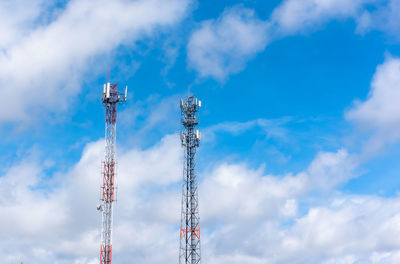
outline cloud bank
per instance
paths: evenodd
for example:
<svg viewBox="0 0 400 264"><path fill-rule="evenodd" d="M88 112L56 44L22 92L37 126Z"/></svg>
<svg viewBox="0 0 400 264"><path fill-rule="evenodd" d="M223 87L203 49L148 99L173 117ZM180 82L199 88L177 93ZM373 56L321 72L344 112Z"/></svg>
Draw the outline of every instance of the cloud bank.
<svg viewBox="0 0 400 264"><path fill-rule="evenodd" d="M386 263L398 258L397 248L400 242L396 233L400 228L398 224L400 202L399 198L386 199L377 197L334 195L333 189L355 176L351 157L343 149L333 153L319 153L304 171L285 175L265 175L262 168L254 170L245 163L218 163L201 176L200 191L203 261L213 263L228 261L235 263L320 263ZM80 160L68 173L55 173L50 185L43 189L43 180L47 177L41 169L39 160L28 158L10 168L0 179L2 190L0 205L0 232L2 239L0 246L0 258L5 264L18 262L41 263L97 263L100 228L100 216L95 208L99 198L100 172L100 162L103 154L103 140L87 144ZM143 149L135 148L126 150L119 155L118 192L114 226L114 260L120 262L131 261L153 263L177 262L180 211L181 153L178 135L169 135L153 146ZM326 197L324 201L310 197L314 191L323 192ZM306 210L302 209L305 201L311 206ZM155 160L161 161L154 168Z"/></svg>

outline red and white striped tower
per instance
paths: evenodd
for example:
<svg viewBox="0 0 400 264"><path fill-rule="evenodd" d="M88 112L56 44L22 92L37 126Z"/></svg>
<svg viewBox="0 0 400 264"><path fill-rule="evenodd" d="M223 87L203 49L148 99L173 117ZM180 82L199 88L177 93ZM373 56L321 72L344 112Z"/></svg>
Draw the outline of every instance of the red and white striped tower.
<svg viewBox="0 0 400 264"><path fill-rule="evenodd" d="M115 153L116 147L116 132L117 110L117 105L125 102L127 95L127 86L124 94L119 92L117 84L111 85L108 79L103 88L102 102L106 108L105 143L105 159L103 163L102 173L103 183L101 187L101 203L97 209L102 212L102 228L101 235L100 258L100 264L112 264L112 236L113 214L113 207L115 188L116 160Z"/></svg>

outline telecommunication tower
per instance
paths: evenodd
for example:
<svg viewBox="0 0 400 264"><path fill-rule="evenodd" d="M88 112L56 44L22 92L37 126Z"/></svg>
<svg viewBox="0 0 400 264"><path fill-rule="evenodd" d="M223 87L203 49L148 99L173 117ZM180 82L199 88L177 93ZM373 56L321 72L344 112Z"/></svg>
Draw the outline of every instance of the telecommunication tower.
<svg viewBox="0 0 400 264"><path fill-rule="evenodd" d="M181 141L184 148L184 164L183 173L182 196L181 221L180 234L179 264L196 264L200 263L201 259L199 211L198 204L198 189L196 167L195 157L196 151L200 141L200 132L195 129L199 122L198 113L202 103L197 98L191 95L186 97L185 100L180 99L181 117L181 121L186 130L181 131Z"/></svg>
<svg viewBox="0 0 400 264"><path fill-rule="evenodd" d="M116 133L117 111L117 105L125 103L127 96L127 86L124 94L119 92L117 84L111 84L107 79L107 83L103 87L102 102L106 109L105 121L105 159L102 165L102 180L103 182L101 188L101 204L99 204L97 208L102 214L101 246L100 247L100 264L112 264L112 236L113 214L113 207L115 188L116 164Z"/></svg>

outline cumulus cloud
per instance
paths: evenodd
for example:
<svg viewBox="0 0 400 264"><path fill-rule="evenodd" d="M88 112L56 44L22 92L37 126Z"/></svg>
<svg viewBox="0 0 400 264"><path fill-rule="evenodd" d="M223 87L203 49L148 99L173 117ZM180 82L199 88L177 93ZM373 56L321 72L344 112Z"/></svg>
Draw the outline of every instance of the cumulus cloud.
<svg viewBox="0 0 400 264"><path fill-rule="evenodd" d="M365 130L373 131L373 135L367 145L367 152L372 152L378 150L387 143L394 142L400 139L400 107L398 103L400 99L400 59L391 57L389 57L382 65L378 66L372 81L370 91L368 97L365 101L357 101L352 109L346 112L346 118L359 126Z"/></svg>
<svg viewBox="0 0 400 264"><path fill-rule="evenodd" d="M361 123L362 124L369 127L386 129L387 127L392 128L400 125L400 106L398 102L400 98L400 60L396 58L388 58L382 65L378 66L372 82L368 98L363 102L357 102L354 108L347 112L347 118Z"/></svg>
<svg viewBox="0 0 400 264"><path fill-rule="evenodd" d="M202 213L202 219L213 222L218 221L229 222L233 219L241 219L243 222L276 218L281 219L289 218L297 215L297 209L298 199L313 191L329 191L338 186L357 176L355 172L357 164L349 154L344 149L333 153L329 152L323 152L319 153L306 169L296 174L291 174L280 176L263 174L263 169L253 170L247 167L246 164L229 164L225 163L217 166L204 181L201 186L202 194L200 208L205 210Z"/></svg>
<svg viewBox="0 0 400 264"><path fill-rule="evenodd" d="M268 24L256 17L253 10L237 7L226 9L218 19L205 21L201 24L199 28L192 33L187 48L189 65L193 68L198 71L201 76L210 76L221 81L225 80L228 75L240 72L246 65L247 61L265 48L269 40L267 33Z"/></svg>
<svg viewBox="0 0 400 264"><path fill-rule="evenodd" d="M47 11L34 11L28 15L22 14L24 21L16 21L12 30L17 32L18 36L10 36L2 41L2 51L0 55L0 82L3 96L8 99L0 106L0 121L13 121L30 120L34 114L43 115L47 110L51 113L66 110L71 98L76 98L81 89L82 77L100 56L115 49L120 45L131 45L138 39L150 36L162 27L170 26L182 19L189 4L190 0L174 0L170 1L150 0L130 1L126 0L110 1L74 1L69 2L59 15L46 24L32 28L20 26L20 24L30 23L37 16ZM0 8L4 8L1 12L13 12L14 4L2 4Z"/></svg>
<svg viewBox="0 0 400 264"><path fill-rule="evenodd" d="M334 199L328 206L311 208L305 216L296 220L295 224L286 230L288 235L283 239L281 244L287 253L286 260L279 263L302 263L311 259L308 263L385 263L386 259L382 259L378 261L374 260L374 254L384 254L390 251L388 259L395 256L399 247L400 240L392 234L398 233L399 227L395 220L399 218L398 209L400 204L398 198L392 199L385 199L374 197L345 197L342 199ZM289 260L295 256L299 258L294 262ZM345 262L346 259L351 261Z"/></svg>
<svg viewBox="0 0 400 264"><path fill-rule="evenodd" d="M296 264L307 263L315 264L320 263L397 263L399 255L399 245L400 241L396 235L400 228L397 222L400 203L399 198L387 199L363 196L356 197L346 196L339 198L332 198L327 204L311 207L305 215L293 218L294 223L288 225L270 218L265 218L260 223L247 225L226 225L215 231L210 238L210 252L205 252L208 262L214 264L226 261L233 263L292 263Z"/></svg>

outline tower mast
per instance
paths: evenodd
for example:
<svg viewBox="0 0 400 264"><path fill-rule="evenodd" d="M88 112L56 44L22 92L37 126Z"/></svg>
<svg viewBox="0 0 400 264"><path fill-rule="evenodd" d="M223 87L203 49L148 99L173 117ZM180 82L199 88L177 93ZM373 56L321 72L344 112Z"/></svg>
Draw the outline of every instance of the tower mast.
<svg viewBox="0 0 400 264"><path fill-rule="evenodd" d="M101 246L100 247L100 264L112 264L112 236L113 214L113 207L115 187L116 161L116 133L117 111L117 105L125 103L127 95L127 86L124 94L118 91L118 85L116 84L111 85L107 77L107 82L103 87L102 102L106 109L105 122L105 156L102 168L102 177L103 182L101 188L101 203L97 208L102 214Z"/></svg>
<svg viewBox="0 0 400 264"><path fill-rule="evenodd" d="M184 162L183 175L181 220L180 235L179 264L199 264L201 260L200 233L200 229L198 201L198 189L196 167L195 157L196 151L200 141L200 132L195 129L199 122L198 113L202 103L197 98L191 95L180 101L181 113L181 121L186 130L181 131L181 141L184 148Z"/></svg>

